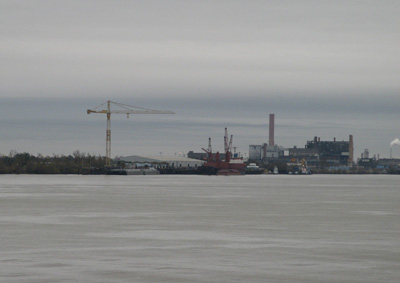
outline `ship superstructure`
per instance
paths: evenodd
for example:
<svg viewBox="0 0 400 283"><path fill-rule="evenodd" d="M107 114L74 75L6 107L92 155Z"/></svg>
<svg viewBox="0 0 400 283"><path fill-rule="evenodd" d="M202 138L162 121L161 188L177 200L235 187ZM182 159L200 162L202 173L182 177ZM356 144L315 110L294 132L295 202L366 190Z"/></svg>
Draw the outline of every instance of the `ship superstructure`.
<svg viewBox="0 0 400 283"><path fill-rule="evenodd" d="M246 166L242 158L236 158L232 157L232 144L233 136L228 137L228 133L227 128L225 128L224 145L225 159L221 160L219 151L214 154L213 155L211 143L211 138L209 138L209 142L208 149L201 148L207 153L207 161L202 165L206 167L211 167L217 169L217 174L222 175L229 175L244 174Z"/></svg>

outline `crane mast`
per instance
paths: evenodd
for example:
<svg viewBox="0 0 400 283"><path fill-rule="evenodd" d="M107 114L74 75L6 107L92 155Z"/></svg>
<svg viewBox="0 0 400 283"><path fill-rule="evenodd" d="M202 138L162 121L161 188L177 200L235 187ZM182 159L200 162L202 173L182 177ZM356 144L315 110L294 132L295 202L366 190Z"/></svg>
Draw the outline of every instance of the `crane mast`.
<svg viewBox="0 0 400 283"><path fill-rule="evenodd" d="M176 114L171 111L165 111L155 110L134 106L132 106L120 103L109 101L100 105L92 109L87 109L87 114L95 113L106 114L107 116L106 140L106 167L110 167L111 163L111 114L126 114L128 119L130 114ZM111 110L111 104L118 106L123 109ZM97 110L104 105L107 104L107 109Z"/></svg>
<svg viewBox="0 0 400 283"><path fill-rule="evenodd" d="M106 167L110 167L111 159L111 110L110 101L108 101L107 110L107 119L106 138Z"/></svg>

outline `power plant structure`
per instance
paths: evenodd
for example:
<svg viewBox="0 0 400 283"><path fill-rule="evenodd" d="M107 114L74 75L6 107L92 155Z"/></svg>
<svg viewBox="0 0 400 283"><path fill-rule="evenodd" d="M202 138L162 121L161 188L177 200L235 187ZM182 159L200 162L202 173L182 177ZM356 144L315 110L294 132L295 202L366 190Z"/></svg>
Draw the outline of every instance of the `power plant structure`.
<svg viewBox="0 0 400 283"><path fill-rule="evenodd" d="M353 164L354 160L354 144L353 135L349 135L349 155L348 164L351 166Z"/></svg>
<svg viewBox="0 0 400 283"><path fill-rule="evenodd" d="M284 155L284 148L275 144L274 133L275 135L275 114L269 114L269 142L261 145L249 145L249 159L254 160L261 160L265 161L269 160L270 161L278 159Z"/></svg>
<svg viewBox="0 0 400 283"><path fill-rule="evenodd" d="M289 174L309 174L313 172L322 173L337 172L359 172L363 173L367 172L380 173L400 173L400 159L392 159L392 152L389 158L380 159L378 154L370 158L367 148L358 160L355 161L354 150L354 139L353 135L349 135L347 140L338 140L334 137L333 140L321 140L321 138L316 136L306 142L305 146L301 147L294 146L290 148L285 148L278 145L275 141L275 114L269 114L268 137L268 143L255 144L249 145L249 153L247 163L259 165L259 167L267 168L271 172L275 172L276 167L280 173L285 171ZM204 160L216 159L212 153L211 140L209 140L208 149L203 149L206 153L196 153L189 150L188 157ZM396 145L400 145L400 139L397 138L390 143L391 148ZM225 146L227 143L227 132L225 135Z"/></svg>
<svg viewBox="0 0 400 283"><path fill-rule="evenodd" d="M249 145L249 160L257 162L261 162L265 164L269 164L277 162L288 163L286 164L292 163L307 162L309 166L318 167L352 167L354 160L354 144L353 135L349 135L349 141L336 141L335 137L333 141L321 141L320 137L315 137L304 146L304 148L298 148L295 146L292 148L285 148L276 144L274 135L275 133L275 114L269 114L269 135L268 139L269 143L265 143L260 145Z"/></svg>
<svg viewBox="0 0 400 283"><path fill-rule="evenodd" d="M325 166L347 166L351 167L353 163L354 156L354 152L353 135L349 135L349 141L337 141L335 137L332 141L321 141L320 137L316 137L311 141L307 141L307 144L305 145L305 149L306 153L309 150L314 152L316 151L318 155L318 164Z"/></svg>
<svg viewBox="0 0 400 283"><path fill-rule="evenodd" d="M135 106L132 106L120 103L109 101L100 105L92 109L87 109L87 114L95 113L106 114L107 116L106 142L106 167L110 167L111 163L111 114L126 114L128 119L130 114L176 114L171 111L165 111L149 109ZM111 104L118 106L123 109L111 110ZM99 110L97 109L107 104L107 109Z"/></svg>

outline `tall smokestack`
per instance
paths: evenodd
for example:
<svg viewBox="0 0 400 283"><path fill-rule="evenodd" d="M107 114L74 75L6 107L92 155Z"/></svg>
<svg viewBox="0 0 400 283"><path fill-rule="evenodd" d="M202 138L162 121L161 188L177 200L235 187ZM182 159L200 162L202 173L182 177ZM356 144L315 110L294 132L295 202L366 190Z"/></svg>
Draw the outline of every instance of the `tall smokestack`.
<svg viewBox="0 0 400 283"><path fill-rule="evenodd" d="M274 140L274 114L269 114L269 146L273 146L275 145Z"/></svg>

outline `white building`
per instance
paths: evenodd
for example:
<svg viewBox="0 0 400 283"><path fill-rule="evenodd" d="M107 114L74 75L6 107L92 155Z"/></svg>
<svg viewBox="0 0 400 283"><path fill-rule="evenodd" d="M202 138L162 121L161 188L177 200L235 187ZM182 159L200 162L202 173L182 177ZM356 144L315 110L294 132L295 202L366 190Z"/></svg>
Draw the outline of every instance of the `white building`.
<svg viewBox="0 0 400 283"><path fill-rule="evenodd" d="M127 162L136 163L149 163L153 164L156 168L158 164L158 166L162 166L162 164L168 164L169 167L182 168L182 167L191 168L196 168L200 166L205 162L201 160L194 159L178 156L170 157L172 156L149 156L145 155L147 156L128 156L119 158L119 160Z"/></svg>
<svg viewBox="0 0 400 283"><path fill-rule="evenodd" d="M262 151L263 147L260 145L249 145L249 159L252 160L261 160L262 158Z"/></svg>
<svg viewBox="0 0 400 283"><path fill-rule="evenodd" d="M273 145L275 146L266 146L266 152L265 156L267 160L275 160L279 158L284 156L284 148L281 146Z"/></svg>

